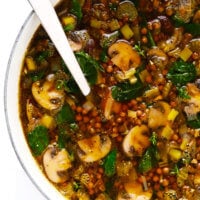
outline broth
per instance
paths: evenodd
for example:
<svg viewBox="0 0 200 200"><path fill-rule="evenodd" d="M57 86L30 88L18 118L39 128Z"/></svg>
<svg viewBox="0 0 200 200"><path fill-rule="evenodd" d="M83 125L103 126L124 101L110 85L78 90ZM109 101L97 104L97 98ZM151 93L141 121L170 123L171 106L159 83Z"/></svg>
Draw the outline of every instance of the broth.
<svg viewBox="0 0 200 200"><path fill-rule="evenodd" d="M65 0L56 9L61 22L77 59L91 87L91 92L87 97L83 96L64 63L44 30L41 26L34 35L25 57L21 75L19 104L21 108L20 116L26 138L33 155L44 174L67 199L123 200L156 200L200 199L200 131L200 78L200 1L167 0L163 1L155 0L151 1L143 0L137 1L75 0L69 1Z"/></svg>

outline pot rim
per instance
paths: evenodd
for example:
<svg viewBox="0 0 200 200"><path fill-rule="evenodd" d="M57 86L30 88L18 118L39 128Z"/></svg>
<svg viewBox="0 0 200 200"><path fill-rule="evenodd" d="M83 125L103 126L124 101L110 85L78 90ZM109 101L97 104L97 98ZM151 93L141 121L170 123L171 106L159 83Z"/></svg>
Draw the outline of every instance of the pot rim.
<svg viewBox="0 0 200 200"><path fill-rule="evenodd" d="M7 129L12 146L19 161L23 169L31 181L44 197L51 200L64 199L64 196L57 190L53 184L47 179L37 163L30 150L26 141L22 126L19 113L20 109L19 104L19 83L20 79L19 75L21 74L23 60L27 49L35 32L38 28L40 24L39 20L33 10L25 20L16 38L11 51L8 62L5 75L4 82L4 92L3 96L4 100L4 112ZM54 5L58 4L61 0L51 0ZM13 71L17 72L17 76L12 76L14 72ZM27 34L32 37L26 37ZM18 69L14 69L15 66ZM10 112L14 110L16 112ZM23 41L25 44L24 46ZM12 89L15 88L15 90Z"/></svg>

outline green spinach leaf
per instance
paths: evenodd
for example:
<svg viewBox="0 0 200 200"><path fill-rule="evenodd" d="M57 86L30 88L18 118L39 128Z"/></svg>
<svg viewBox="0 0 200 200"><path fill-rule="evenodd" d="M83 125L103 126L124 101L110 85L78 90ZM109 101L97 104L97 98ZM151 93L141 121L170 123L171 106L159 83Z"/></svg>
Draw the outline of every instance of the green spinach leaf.
<svg viewBox="0 0 200 200"><path fill-rule="evenodd" d="M149 171L150 170L154 167L155 167L158 162L158 158L157 141L157 137L155 133L153 133L150 139L151 143L151 145L146 151L139 162L138 169L140 173L144 173Z"/></svg>
<svg viewBox="0 0 200 200"><path fill-rule="evenodd" d="M177 87L178 92L178 96L183 99L190 99L191 98L190 95L189 95L187 90L185 86L181 86L183 87Z"/></svg>
<svg viewBox="0 0 200 200"><path fill-rule="evenodd" d="M33 82L35 82L42 79L45 75L45 70L37 70L35 71L30 72L26 75L28 75L28 77L30 77Z"/></svg>
<svg viewBox="0 0 200 200"><path fill-rule="evenodd" d="M37 156L41 155L41 154L45 149L48 145L49 144L49 140L48 129L46 127L42 126L37 126L33 131L29 132L27 136L28 142L32 151L35 156Z"/></svg>
<svg viewBox="0 0 200 200"><path fill-rule="evenodd" d="M79 52L75 53L75 55L86 78L91 85L94 85L96 83L97 79L97 74L98 76L97 70L101 68L98 62L95 60L88 54L84 52Z"/></svg>
<svg viewBox="0 0 200 200"><path fill-rule="evenodd" d="M76 16L79 22L82 18L83 16L81 5L79 1L77 0L72 0L71 3L71 7L70 12Z"/></svg>
<svg viewBox="0 0 200 200"><path fill-rule="evenodd" d="M112 92L112 97L116 100L121 102L130 100L139 96L142 94L144 86L143 85L139 78L138 78L137 82L133 84L132 84L128 81L123 82L116 84L118 85L113 86L111 90Z"/></svg>
<svg viewBox="0 0 200 200"><path fill-rule="evenodd" d="M188 126L190 126L192 128L196 129L200 128L200 113L198 113L196 117L196 119L190 120L187 121Z"/></svg>
<svg viewBox="0 0 200 200"><path fill-rule="evenodd" d="M59 134L58 135L58 140L57 144L58 142L58 147L61 149L66 147L67 140L68 142L70 138L70 135L68 133L66 128L61 125L59 125L58 130Z"/></svg>
<svg viewBox="0 0 200 200"><path fill-rule="evenodd" d="M180 59L174 63L173 64L169 70L168 75L167 73L167 78L171 80L174 85L179 86L183 86L190 82L195 80L196 76L196 71L195 67L192 63L186 62Z"/></svg>
<svg viewBox="0 0 200 200"><path fill-rule="evenodd" d="M103 69L99 63L88 54L82 51L80 52L76 52L75 55L80 66L87 80L90 85L94 85L96 83L98 74L98 70L104 71L103 70ZM64 62L65 61L62 61L61 66L65 73L69 75L69 79L66 84L67 87L69 91L68 92L76 93L76 94L80 93L80 90L76 83L67 67Z"/></svg>
<svg viewBox="0 0 200 200"><path fill-rule="evenodd" d="M155 47L156 45L156 44L150 31L148 31L147 36L149 43L149 44L151 47Z"/></svg>
<svg viewBox="0 0 200 200"><path fill-rule="evenodd" d="M67 123L74 123L75 121L75 115L73 111L69 105L70 104L65 104L62 108L58 113L56 117L56 120L58 124Z"/></svg>
<svg viewBox="0 0 200 200"><path fill-rule="evenodd" d="M107 62L108 61L107 48L103 48L100 54L100 61L103 62Z"/></svg>
<svg viewBox="0 0 200 200"><path fill-rule="evenodd" d="M175 14L172 19L173 19L174 24L176 27L180 27L180 26L184 27L185 31L192 34L194 36L199 36L200 34L200 24L196 23L193 23L189 22L191 23L186 23L177 18L177 17Z"/></svg>
<svg viewBox="0 0 200 200"><path fill-rule="evenodd" d="M110 177L114 175L116 171L116 164L117 150L112 150L106 157L104 161L104 164L103 165L106 176Z"/></svg>
<svg viewBox="0 0 200 200"><path fill-rule="evenodd" d="M44 50L46 51L41 51L35 55L35 59L37 63L40 63L47 59L50 55L50 54L49 50Z"/></svg>

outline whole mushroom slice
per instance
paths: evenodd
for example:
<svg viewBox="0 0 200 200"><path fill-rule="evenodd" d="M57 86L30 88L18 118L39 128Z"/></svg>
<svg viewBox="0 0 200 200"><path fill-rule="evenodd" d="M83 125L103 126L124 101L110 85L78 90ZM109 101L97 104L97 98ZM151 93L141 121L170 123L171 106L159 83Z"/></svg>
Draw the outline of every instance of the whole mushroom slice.
<svg viewBox="0 0 200 200"><path fill-rule="evenodd" d="M124 72L128 70L132 67L136 68L140 65L141 61L141 60L140 56L137 51L134 50L132 46L128 43L124 41L117 41L117 42L111 45L108 50L108 53L111 58L111 61Z"/></svg>
<svg viewBox="0 0 200 200"><path fill-rule="evenodd" d="M200 90L196 85L192 83L188 83L187 86L187 90L189 94L190 98L185 100L184 100L186 104L186 107L185 105L184 110L186 114L188 119L191 120L196 119L197 117L197 115L200 111Z"/></svg>
<svg viewBox="0 0 200 200"><path fill-rule="evenodd" d="M133 127L125 137L123 141L122 146L124 151L127 156L132 157L136 155L139 156L141 156L146 148L150 145L149 134L149 130L147 126L145 125L140 125L142 126L137 126Z"/></svg>
<svg viewBox="0 0 200 200"><path fill-rule="evenodd" d="M110 151L111 149L111 141L109 137L105 135L104 135L100 137L100 135L96 135L94 136L89 138L83 139L78 141L78 145L80 149L78 152L78 155L81 160L85 162L94 162L99 160L106 156Z"/></svg>
<svg viewBox="0 0 200 200"><path fill-rule="evenodd" d="M150 200L152 197L152 191L149 190L145 191L143 189L141 184L137 182L128 182L124 184L124 188L125 190L126 196L122 195L125 193L123 192L119 192L117 199L118 200L125 200L129 199L134 200Z"/></svg>
<svg viewBox="0 0 200 200"><path fill-rule="evenodd" d="M68 175L67 170L72 167L69 154L66 150L67 149L62 149L60 150L54 146L50 146L45 152L43 156L43 164L45 172L47 176L52 182L57 183L62 183L66 181L68 177Z"/></svg>
<svg viewBox="0 0 200 200"><path fill-rule="evenodd" d="M64 101L65 94L63 90L58 90L55 88L55 84L54 80L46 80L43 84L39 81L37 81L32 84L32 92L33 96L37 103L41 105L44 108L48 110L54 110L59 108L63 105Z"/></svg>
<svg viewBox="0 0 200 200"><path fill-rule="evenodd" d="M152 61L155 65L161 69L163 69L168 63L168 57L166 53L162 50L156 47L151 48L149 51L148 49L147 55L148 59Z"/></svg>
<svg viewBox="0 0 200 200"><path fill-rule="evenodd" d="M148 127L149 127L153 129L159 128L159 127L167 125L168 121L168 116L171 110L171 108L169 104L167 102L163 101L159 101L157 102L150 108L148 118Z"/></svg>

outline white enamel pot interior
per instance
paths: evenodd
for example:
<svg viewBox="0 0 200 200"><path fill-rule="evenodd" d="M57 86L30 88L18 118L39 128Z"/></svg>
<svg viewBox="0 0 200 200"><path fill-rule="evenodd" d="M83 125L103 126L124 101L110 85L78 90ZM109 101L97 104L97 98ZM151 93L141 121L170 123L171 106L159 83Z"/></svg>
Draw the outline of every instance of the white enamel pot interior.
<svg viewBox="0 0 200 200"><path fill-rule="evenodd" d="M4 104L6 121L8 130L11 140L13 147L20 162L23 168L29 177L38 189L47 199L54 200L61 200L65 198L58 191L47 179L40 169L31 153L25 138L20 120L19 113L19 88L20 74L22 67L24 57L31 40L35 32L41 23L33 11L27 18L18 35L11 53L8 65L5 79L4 92ZM55 6L60 1L58 0L52 0L52 2Z"/></svg>

